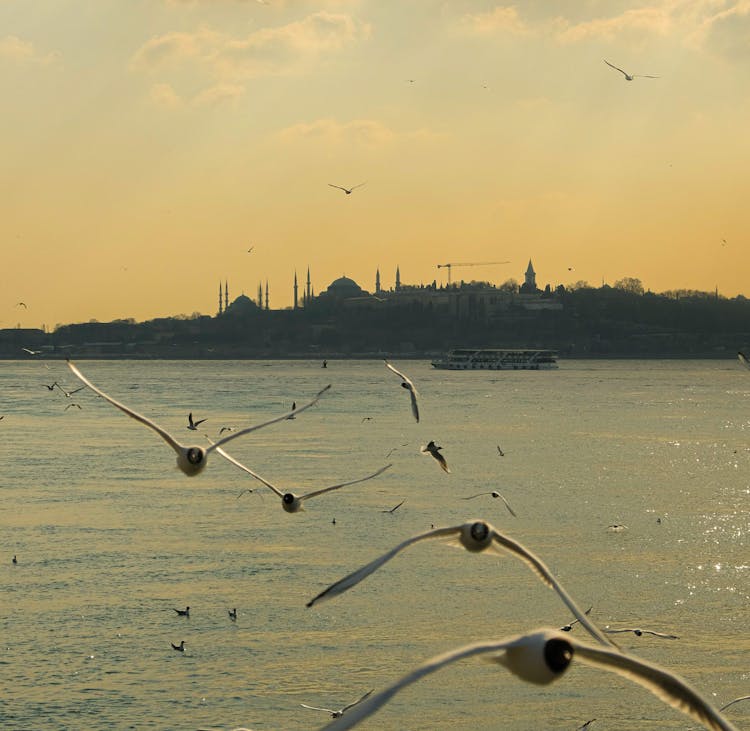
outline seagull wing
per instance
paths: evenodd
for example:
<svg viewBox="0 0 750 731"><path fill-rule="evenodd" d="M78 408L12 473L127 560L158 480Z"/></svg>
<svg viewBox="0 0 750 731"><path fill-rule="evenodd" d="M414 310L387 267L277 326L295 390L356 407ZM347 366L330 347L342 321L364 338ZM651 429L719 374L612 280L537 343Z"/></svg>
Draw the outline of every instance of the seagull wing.
<svg viewBox="0 0 750 731"><path fill-rule="evenodd" d="M442 454L436 450L431 452L432 456L437 460L441 467L446 473L450 473L450 469L449 469L446 461Z"/></svg>
<svg viewBox="0 0 750 731"><path fill-rule="evenodd" d="M680 637L672 634L662 633L650 630L641 630L642 633L649 634L656 637L667 639L678 639Z"/></svg>
<svg viewBox="0 0 750 731"><path fill-rule="evenodd" d="M320 731L344 731L354 727L361 721L377 711L402 689L452 663L465 658L480 654L501 651L523 641L524 637L513 637L498 641L477 643L444 653L429 660L404 676L387 688L359 704L356 708L336 719L324 727Z"/></svg>
<svg viewBox="0 0 750 731"><path fill-rule="evenodd" d="M738 351L737 355L739 360L746 368L750 369L750 361L743 353Z"/></svg>
<svg viewBox="0 0 750 731"><path fill-rule="evenodd" d="M419 422L419 412L416 389L412 385L409 389L410 394L411 406L412 413L417 423Z"/></svg>
<svg viewBox="0 0 750 731"><path fill-rule="evenodd" d="M736 731L735 727L723 718L717 710L713 707L680 677L645 661L617 651L590 646L571 639L570 641L574 649L574 659L578 659L587 664L616 673L646 688L664 702L699 722L707 728L716 731Z"/></svg>
<svg viewBox="0 0 750 731"><path fill-rule="evenodd" d="M656 79L660 78L659 76L649 75L634 75L634 78L649 78Z"/></svg>
<svg viewBox="0 0 750 731"><path fill-rule="evenodd" d="M355 585L371 574L405 548L421 540L436 537L458 535L461 531L461 526L434 529L425 533L414 536L404 541L378 558L331 585L307 603L307 607L313 606L316 602L331 598L342 593Z"/></svg>
<svg viewBox="0 0 750 731"><path fill-rule="evenodd" d="M460 499L467 500L473 499L480 496L487 495L491 494L491 492L483 492L472 496L466 497Z"/></svg>
<svg viewBox="0 0 750 731"><path fill-rule="evenodd" d="M154 430L158 434L169 444L178 455L182 454L182 446L164 429L149 419L109 396L91 383L70 360L67 364L71 370L83 383L100 396L135 420Z"/></svg>
<svg viewBox="0 0 750 731"><path fill-rule="evenodd" d="M543 561L532 552L516 541L500 533L493 527L493 541L528 564L544 583L555 591L575 617L590 634L602 644L608 646L613 646L613 642L606 638L602 632L593 624L560 584Z"/></svg>
<svg viewBox="0 0 750 731"><path fill-rule="evenodd" d="M303 406L299 407L280 416L260 424L235 431L219 440L215 443L212 443L206 451L207 454L222 445L238 437L262 428L288 419L291 415L300 413L315 405L323 394L332 387L330 384L324 388L309 402Z"/></svg>
<svg viewBox="0 0 750 731"><path fill-rule="evenodd" d="M347 192L347 189L343 187L337 185L331 184L327 184L331 187Z"/></svg>
<svg viewBox="0 0 750 731"><path fill-rule="evenodd" d="M364 183L361 183L351 187L350 190L354 190L360 188L358 187L363 187L366 183L367 182L362 182Z"/></svg>
<svg viewBox="0 0 750 731"><path fill-rule="evenodd" d="M403 379L404 382L408 384L411 388L416 390L416 388L411 380L405 375L394 367L386 360L384 360L386 367Z"/></svg>
<svg viewBox="0 0 750 731"><path fill-rule="evenodd" d="M513 517L517 517L516 513L514 511L508 502L504 497L503 495L498 492L497 494L501 499L509 512Z"/></svg>
<svg viewBox="0 0 750 731"><path fill-rule="evenodd" d="M393 513L402 505L404 504L405 500L405 499L401 501L401 502L391 509L382 511L382 512Z"/></svg>
<svg viewBox="0 0 750 731"><path fill-rule="evenodd" d="M736 698L723 706L718 710L722 711L734 704L742 701L749 700L750 700L750 695L746 696L744 696Z"/></svg>
<svg viewBox="0 0 750 731"><path fill-rule="evenodd" d="M606 64L614 69L618 70L620 72L627 77L628 75L625 71L620 68L615 66L609 62L605 59L603 59Z"/></svg>
<svg viewBox="0 0 750 731"><path fill-rule="evenodd" d="M391 463L376 471L376 472L365 477L355 480L335 485L318 490L299 497L300 502L336 489L355 484L374 478L381 474L392 466L392 463Z"/></svg>
<svg viewBox="0 0 750 731"><path fill-rule="evenodd" d="M278 497L283 497L283 493L277 488L252 470L241 463L226 452L222 448L217 446L218 443L214 443L207 437L208 440L217 453L242 470L250 475L257 480L271 489Z"/></svg>
<svg viewBox="0 0 750 731"><path fill-rule="evenodd" d="M348 710L362 702L370 696L374 691L374 689L371 689L355 701L343 707L340 712L343 713Z"/></svg>
<svg viewBox="0 0 750 731"><path fill-rule="evenodd" d="M197 421L196 421L193 423L195 427L196 427L208 420L205 418Z"/></svg>
<svg viewBox="0 0 750 731"><path fill-rule="evenodd" d="M325 708L318 707L314 707L303 703L299 704L303 707L313 710L319 711L323 711L327 712L331 714L336 713L334 710Z"/></svg>

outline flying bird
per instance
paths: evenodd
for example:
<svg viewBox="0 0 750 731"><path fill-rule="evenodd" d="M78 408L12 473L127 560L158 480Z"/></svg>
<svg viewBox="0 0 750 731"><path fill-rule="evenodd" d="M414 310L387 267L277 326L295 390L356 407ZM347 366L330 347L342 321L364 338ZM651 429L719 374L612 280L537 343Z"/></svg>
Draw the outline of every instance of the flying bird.
<svg viewBox="0 0 750 731"><path fill-rule="evenodd" d="M38 355L42 353L42 351L29 349L29 348L22 347L22 350L32 356Z"/></svg>
<svg viewBox="0 0 750 731"><path fill-rule="evenodd" d="M334 720L335 719L340 717L348 710L367 699L373 692L373 689L367 692L354 702L347 705L338 710L309 706L311 705L301 704L301 706L309 709L328 712Z"/></svg>
<svg viewBox="0 0 750 731"><path fill-rule="evenodd" d="M417 399L419 394L413 382L401 372L395 368L386 360L384 360L385 366L402 379L402 387L408 390L410 394L412 413L417 423L419 421L419 412Z"/></svg>
<svg viewBox="0 0 750 731"><path fill-rule="evenodd" d="M631 81L637 78L659 78L658 76L635 74L629 74L620 68L615 66L609 62L605 59L603 59L606 64L616 70L622 73L626 80Z"/></svg>
<svg viewBox="0 0 750 731"><path fill-rule="evenodd" d="M590 621L564 589L541 559L517 541L501 533L491 525L483 521L474 521L455 526L435 529L414 536L404 541L378 558L331 585L307 603L307 607L313 606L316 602L329 599L342 593L354 586L374 572L401 551L422 540L433 538L450 538L451 542L462 546L472 553L479 553L491 547L501 553L503 548L522 560L531 568L544 584L553 589L586 630L603 645L616 646Z"/></svg>
<svg viewBox="0 0 750 731"><path fill-rule="evenodd" d="M723 706L718 710L722 711L734 704L740 702L748 700L750 700L750 695L746 696L744 696L736 698Z"/></svg>
<svg viewBox="0 0 750 731"><path fill-rule="evenodd" d="M66 405L65 409L63 409L67 411L69 408L73 408L74 407L79 409L80 410L83 408L77 403L71 403L67 405Z"/></svg>
<svg viewBox="0 0 750 731"><path fill-rule="evenodd" d="M538 685L547 685L562 677L574 661L620 675L648 690L666 704L713 731L738 731L709 702L680 677L657 665L612 649L602 648L575 640L552 629L542 628L531 633L492 641L478 642L435 656L402 677L391 685L360 704L357 708L329 723L322 731L343 731L355 727L359 722L373 714L404 688L454 662L474 656L491 654L489 660L502 666L524 681Z"/></svg>
<svg viewBox="0 0 750 731"><path fill-rule="evenodd" d="M504 502L505 506L512 516L517 517L516 514L503 495L496 491L492 491L488 492L483 492L472 496L461 498L465 500L470 500L483 495L490 495L494 498L499 498Z"/></svg>
<svg viewBox="0 0 750 731"><path fill-rule="evenodd" d="M440 466L446 473L450 473L450 470L445 459L441 453L440 455L441 446L437 446L434 441L431 440L426 446L422 446L420 451L424 454L429 454L436 459Z"/></svg>
<svg viewBox="0 0 750 731"><path fill-rule="evenodd" d="M750 360L740 351L739 350L737 354L739 362L747 368L750 369Z"/></svg>
<svg viewBox="0 0 750 731"><path fill-rule="evenodd" d="M569 624L560 627L558 631L571 632L572 628L579 620L577 618L572 620ZM591 606L583 613L587 616L589 616L592 610L593 606Z"/></svg>
<svg viewBox="0 0 750 731"><path fill-rule="evenodd" d="M56 381L54 383L50 385L46 384L41 384L45 387L50 391L53 391L58 385Z"/></svg>
<svg viewBox="0 0 750 731"><path fill-rule="evenodd" d="M388 513L393 514L405 501L406 500L402 500L402 501L392 508L391 509L381 510L382 513Z"/></svg>
<svg viewBox="0 0 750 731"><path fill-rule="evenodd" d="M337 489L362 482L378 476L391 467L392 463L381 468L371 475L351 481L331 486L299 496L291 492L283 492L259 475L238 461L218 446L215 450L230 462L256 479L265 485L281 498L282 508L289 513L295 513L304 509L302 503L306 500Z"/></svg>
<svg viewBox="0 0 750 731"><path fill-rule="evenodd" d="M72 397L73 394L77 393L85 388L85 386L79 387L71 391L68 391L59 384L60 383L55 382L55 384L58 388L68 398Z"/></svg>
<svg viewBox="0 0 750 731"><path fill-rule="evenodd" d="M21 306L26 309L28 309L26 303L19 301L16 305L16 307L20 307Z"/></svg>
<svg viewBox="0 0 750 731"><path fill-rule="evenodd" d="M365 182L348 188L332 184L328 184L329 186L343 191L346 195L350 195L354 190L365 185Z"/></svg>
<svg viewBox="0 0 750 731"><path fill-rule="evenodd" d="M627 633L631 632L639 637L645 634L648 634L657 637L667 639L679 639L679 636L671 634L667 634L638 628L611 628L607 626L603 630L604 632L609 634L622 633Z"/></svg>
<svg viewBox="0 0 750 731"><path fill-rule="evenodd" d="M504 457L505 456L505 452L503 451L499 445L497 445L497 450L500 457Z"/></svg>
<svg viewBox="0 0 750 731"><path fill-rule="evenodd" d="M91 383L72 362L68 361L68 366L81 381L100 396L135 420L155 431L177 453L177 466L186 476L193 476L199 474L204 468L210 453L223 444L238 437L287 419L289 412L280 416L260 424L238 430L224 437L206 448L196 445L183 445L164 429L154 422L109 396ZM307 404L297 409L296 413L300 413L316 404L321 396L330 388L330 384L324 388Z"/></svg>
<svg viewBox="0 0 750 731"><path fill-rule="evenodd" d="M202 423L208 419L203 419L196 421L192 420L194 419L191 411L188 416L188 424L187 429L194 431L197 430L198 426Z"/></svg>

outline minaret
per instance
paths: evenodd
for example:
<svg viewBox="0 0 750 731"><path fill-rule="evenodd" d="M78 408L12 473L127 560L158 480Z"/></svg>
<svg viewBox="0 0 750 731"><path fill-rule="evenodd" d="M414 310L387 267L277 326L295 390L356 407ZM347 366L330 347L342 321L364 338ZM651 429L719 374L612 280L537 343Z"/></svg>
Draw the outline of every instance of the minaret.
<svg viewBox="0 0 750 731"><path fill-rule="evenodd" d="M262 283L259 282L258 289L258 296L257 303L259 308L262 309L263 305L263 298Z"/></svg>
<svg viewBox="0 0 750 731"><path fill-rule="evenodd" d="M294 278L294 283L293 287L294 295L294 310L298 309L298 284L296 271L295 269Z"/></svg>
<svg viewBox="0 0 750 731"><path fill-rule="evenodd" d="M379 267L376 271L375 286L375 295L379 295L381 291L381 287L380 278Z"/></svg>
<svg viewBox="0 0 750 731"><path fill-rule="evenodd" d="M307 271L306 292L306 304L309 304L311 299L311 289L310 270L308 265Z"/></svg>
<svg viewBox="0 0 750 731"><path fill-rule="evenodd" d="M218 306L218 314L221 315L223 311L222 304L222 290L221 283L219 283L219 287Z"/></svg>
<svg viewBox="0 0 750 731"><path fill-rule="evenodd" d="M224 307L225 311L227 310L229 305L228 284L226 280L225 281L225 303Z"/></svg>
<svg viewBox="0 0 750 731"><path fill-rule="evenodd" d="M268 280L266 280L265 289L265 309L269 311L269 289Z"/></svg>
<svg viewBox="0 0 750 731"><path fill-rule="evenodd" d="M532 291L536 291L537 289L535 278L535 272L530 258L527 269L525 273L525 285L527 290Z"/></svg>
<svg viewBox="0 0 750 731"><path fill-rule="evenodd" d="M400 290L401 285L400 274L400 270L398 266L396 272L396 276L395 287L396 291Z"/></svg>

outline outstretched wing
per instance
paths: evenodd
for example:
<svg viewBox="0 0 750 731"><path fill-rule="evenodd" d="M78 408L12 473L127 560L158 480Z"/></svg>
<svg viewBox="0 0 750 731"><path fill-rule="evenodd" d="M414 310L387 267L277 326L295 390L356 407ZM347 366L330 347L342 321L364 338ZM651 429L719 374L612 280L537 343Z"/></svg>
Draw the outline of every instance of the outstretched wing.
<svg viewBox="0 0 750 731"><path fill-rule="evenodd" d="M207 454L222 445L241 436L281 421L287 420L291 415L300 413L314 406L325 392L331 388L330 384L324 388L309 402L303 406L295 409L275 418L260 424L235 431L219 440L215 443L212 443L206 451Z"/></svg>
<svg viewBox="0 0 750 731"><path fill-rule="evenodd" d="M331 709L316 707L311 706L303 703L300 703L301 706L312 710L323 711L327 712L331 714L335 713L335 711Z"/></svg>
<svg viewBox="0 0 750 731"><path fill-rule="evenodd" d="M335 485L318 490L299 497L300 502L336 489L362 482L376 477L391 467L393 463L391 463L381 468L374 473L365 477L355 480Z"/></svg>
<svg viewBox="0 0 750 731"><path fill-rule="evenodd" d="M434 529L410 538L403 542L373 561L336 582L320 593L306 604L308 608L317 602L334 597L344 592L358 583L371 574L404 549L417 542L424 539L443 536L450 536L460 534L461 526Z"/></svg>
<svg viewBox="0 0 750 731"><path fill-rule="evenodd" d="M606 64L614 69L618 70L620 72L625 76L627 77L628 75L625 71L618 67L617 67L609 62L605 59L603 59Z"/></svg>
<svg viewBox="0 0 750 731"><path fill-rule="evenodd" d="M178 455L182 454L182 447L167 431L151 420L142 415L109 396L91 383L69 359L67 363L72 372L87 386L96 393L114 406L122 411L129 416L152 429L164 439L174 450Z"/></svg>
<svg viewBox="0 0 750 731"><path fill-rule="evenodd" d="M347 705L342 708L340 712L343 714L346 711L362 702L370 696L374 691L374 689L371 689L354 702Z"/></svg>
<svg viewBox="0 0 750 731"><path fill-rule="evenodd" d="M271 489L278 497L283 497L283 493L277 488L252 470L241 463L211 441L210 437L206 437L217 453L242 470Z"/></svg>

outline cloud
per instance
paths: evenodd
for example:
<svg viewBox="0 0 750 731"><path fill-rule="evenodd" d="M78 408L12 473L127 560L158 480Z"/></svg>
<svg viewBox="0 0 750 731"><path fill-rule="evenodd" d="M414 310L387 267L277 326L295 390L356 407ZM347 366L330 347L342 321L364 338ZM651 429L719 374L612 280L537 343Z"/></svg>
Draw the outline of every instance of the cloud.
<svg viewBox="0 0 750 731"><path fill-rule="evenodd" d="M574 43L592 39L611 41L618 37L631 34L636 37L642 37L644 33L660 35L666 35L675 28L675 19L670 8L653 6L629 9L618 15L572 23L563 18L557 18L555 22L557 39L563 42Z"/></svg>
<svg viewBox="0 0 750 731"><path fill-rule="evenodd" d="M41 65L45 65L54 62L60 56L55 53L44 54L39 52L31 42L12 35L8 35L0 39L0 59L5 59L21 63L32 63Z"/></svg>
<svg viewBox="0 0 750 731"><path fill-rule="evenodd" d="M173 88L169 84L163 83L158 83L151 86L150 97L152 102L158 106L169 108L176 108L182 106L183 101Z"/></svg>
<svg viewBox="0 0 750 731"><path fill-rule="evenodd" d="M339 51L368 37L370 33L370 26L344 14L317 12L297 21L282 26L260 29L244 37L233 37L224 33L203 29L191 33L173 32L154 37L137 50L131 60L131 68L144 71L168 68L180 68L192 63L218 80L226 81L258 76L309 71L311 62L325 55Z"/></svg>
<svg viewBox="0 0 750 731"><path fill-rule="evenodd" d="M733 3L730 7L723 7L705 17L690 38L694 44L720 56L745 61L750 57L750 0Z"/></svg>
<svg viewBox="0 0 750 731"><path fill-rule="evenodd" d="M194 96L191 102L194 106L215 106L221 103L234 100L244 95L245 91L244 87L240 85L226 84L219 84L214 86L206 88Z"/></svg>
<svg viewBox="0 0 750 731"><path fill-rule="evenodd" d="M368 145L381 145L389 143L396 137L388 127L377 121L371 120L353 120L344 124L333 119L321 119L308 123L301 123L291 126L279 131L278 136L285 141L294 141L304 139L314 139L331 142L353 142Z"/></svg>
<svg viewBox="0 0 750 731"><path fill-rule="evenodd" d="M520 16L516 6L497 6L493 10L479 14L467 14L461 19L462 25L471 32L482 35L502 33L508 33L518 35L524 35L529 33L530 29Z"/></svg>

